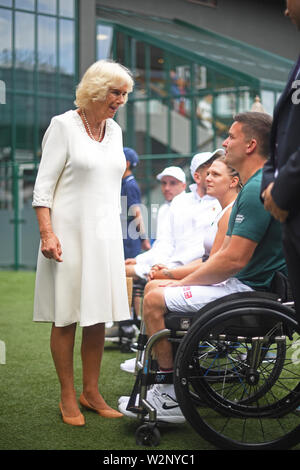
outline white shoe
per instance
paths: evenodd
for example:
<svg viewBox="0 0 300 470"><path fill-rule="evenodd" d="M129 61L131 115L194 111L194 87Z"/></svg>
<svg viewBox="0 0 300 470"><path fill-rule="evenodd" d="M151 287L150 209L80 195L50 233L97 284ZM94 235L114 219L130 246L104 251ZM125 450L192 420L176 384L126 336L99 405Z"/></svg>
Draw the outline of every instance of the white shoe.
<svg viewBox="0 0 300 470"><path fill-rule="evenodd" d="M136 361L136 357L133 357L135 358L125 360L120 366L121 370L122 370L129 373L134 374L135 372ZM143 351L140 357L140 361L143 362L144 355L144 351Z"/></svg>
<svg viewBox="0 0 300 470"><path fill-rule="evenodd" d="M135 369L136 359L135 357L131 359L129 359L127 360L122 363L121 362L120 369L124 371L133 374L135 373Z"/></svg>
<svg viewBox="0 0 300 470"><path fill-rule="evenodd" d="M176 400L166 393L164 393L164 385L154 385L147 393L147 400L156 410L156 415L157 421L159 421L177 424L181 424L185 422L185 419L182 413ZM118 407L121 413L128 417L137 418L137 414L126 410L128 402L124 397L119 397L124 398L121 402L119 398L119 406ZM149 414L144 417L145 421L149 419Z"/></svg>
<svg viewBox="0 0 300 470"><path fill-rule="evenodd" d="M128 402L130 398L130 396L120 396L118 400L118 404L119 404L125 401L125 402L129 403ZM136 396L139 397L139 395ZM138 404L138 399L137 402Z"/></svg>

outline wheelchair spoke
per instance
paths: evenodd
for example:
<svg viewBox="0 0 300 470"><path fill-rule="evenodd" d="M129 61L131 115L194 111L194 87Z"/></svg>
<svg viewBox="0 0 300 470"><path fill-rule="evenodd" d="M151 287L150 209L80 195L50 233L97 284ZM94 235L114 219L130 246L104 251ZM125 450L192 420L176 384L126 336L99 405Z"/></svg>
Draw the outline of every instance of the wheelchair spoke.
<svg viewBox="0 0 300 470"><path fill-rule="evenodd" d="M291 318L276 312L276 304L269 307L264 304L258 308L255 300L255 307L250 309L248 302L234 310L232 305L226 307L230 309L230 315L222 312L226 308L220 304L219 310L206 317L206 323L199 318L199 327L196 323L183 339L182 354L177 354L178 360L176 366L175 387L182 411L192 426L204 437L221 448L243 449L256 447L269 449L286 448L300 441L300 415L294 411L300 403L300 369L293 357L293 353L300 344L300 336ZM190 396L199 397L200 402L195 399L190 400ZM231 314L232 322L227 319ZM247 332L255 332L254 336Z"/></svg>

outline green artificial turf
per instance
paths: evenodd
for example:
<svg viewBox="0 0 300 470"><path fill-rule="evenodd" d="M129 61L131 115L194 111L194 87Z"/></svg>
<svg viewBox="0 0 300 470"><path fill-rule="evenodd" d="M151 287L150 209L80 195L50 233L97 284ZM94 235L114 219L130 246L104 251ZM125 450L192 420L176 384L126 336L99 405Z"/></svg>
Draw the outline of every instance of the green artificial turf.
<svg viewBox="0 0 300 470"><path fill-rule="evenodd" d="M0 340L4 341L6 346L6 364L0 366L0 450L145 450L136 445L134 435L139 423L126 417L116 420L102 418L92 412L84 411L86 426L79 429L62 423L58 405L60 397L59 387L49 348L50 324L33 324L32 317L35 273L31 272L0 272ZM118 348L111 343L106 345L100 381L100 390L109 404L116 408L119 395L129 395L133 385L134 377L120 370L120 363L134 354L122 354ZM161 429L161 441L156 450L212 450L212 446L195 433L189 425L169 426ZM78 326L75 353L75 379L78 398L81 391L81 376L80 343L81 330Z"/></svg>

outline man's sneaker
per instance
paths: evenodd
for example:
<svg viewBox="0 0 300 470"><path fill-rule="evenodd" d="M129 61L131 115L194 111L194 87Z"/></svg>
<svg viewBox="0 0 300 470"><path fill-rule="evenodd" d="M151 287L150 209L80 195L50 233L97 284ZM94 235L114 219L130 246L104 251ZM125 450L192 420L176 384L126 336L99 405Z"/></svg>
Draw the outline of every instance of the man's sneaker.
<svg viewBox="0 0 300 470"><path fill-rule="evenodd" d="M135 369L136 359L135 357L131 359L129 359L120 364L120 366L121 370L122 370L129 373L133 374L135 373Z"/></svg>
<svg viewBox="0 0 300 470"><path fill-rule="evenodd" d="M129 339L131 340L136 336L136 332L135 328L131 325L122 324L122 322L120 323L114 323L110 328L106 328L105 331L105 340L108 341L114 342L118 342L123 338Z"/></svg>
<svg viewBox="0 0 300 470"><path fill-rule="evenodd" d="M126 360L122 363L120 365L121 370L122 370L129 373L134 374L135 372L136 361L136 357L134 357L134 358ZM139 355L141 363L142 361L143 363L144 354L144 350L141 355L141 356Z"/></svg>
<svg viewBox="0 0 300 470"><path fill-rule="evenodd" d="M109 328L106 328L105 331L105 340L112 341L119 341L119 324L112 324L114 325Z"/></svg>
<svg viewBox="0 0 300 470"><path fill-rule="evenodd" d="M156 410L156 417L157 421L158 421L176 424L181 424L185 422L185 419L180 409L177 401L169 395L163 391L165 387L162 385L154 385L147 393L147 400ZM119 399L119 404L118 408L124 415L132 418L138 415L128 410L127 409L128 400L124 400L120 401ZM144 419L148 421L149 417L147 414Z"/></svg>
<svg viewBox="0 0 300 470"><path fill-rule="evenodd" d="M130 398L130 396L120 396L118 400L118 404L121 404L122 402L126 402L126 408L128 403L128 402ZM136 402L135 405L137 406L139 402L139 393L136 398Z"/></svg>
<svg viewBox="0 0 300 470"><path fill-rule="evenodd" d="M124 337L130 339L131 339L135 338L136 334L136 331L133 325L124 325L120 324L120 326L119 333L120 337Z"/></svg>

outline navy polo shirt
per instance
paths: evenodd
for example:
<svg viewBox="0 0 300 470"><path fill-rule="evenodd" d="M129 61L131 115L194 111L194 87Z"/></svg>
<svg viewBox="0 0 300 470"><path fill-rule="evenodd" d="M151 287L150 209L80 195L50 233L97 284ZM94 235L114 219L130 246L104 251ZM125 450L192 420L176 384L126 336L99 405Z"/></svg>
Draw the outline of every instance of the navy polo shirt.
<svg viewBox="0 0 300 470"><path fill-rule="evenodd" d="M135 206L141 204L141 194L140 189L134 176L130 175L122 179L121 193L122 199L122 214L121 214L123 233L123 237L124 253L125 259L130 258L134 258L140 253L141 249L141 240L139 235L134 228L134 216L128 215L131 206Z"/></svg>

